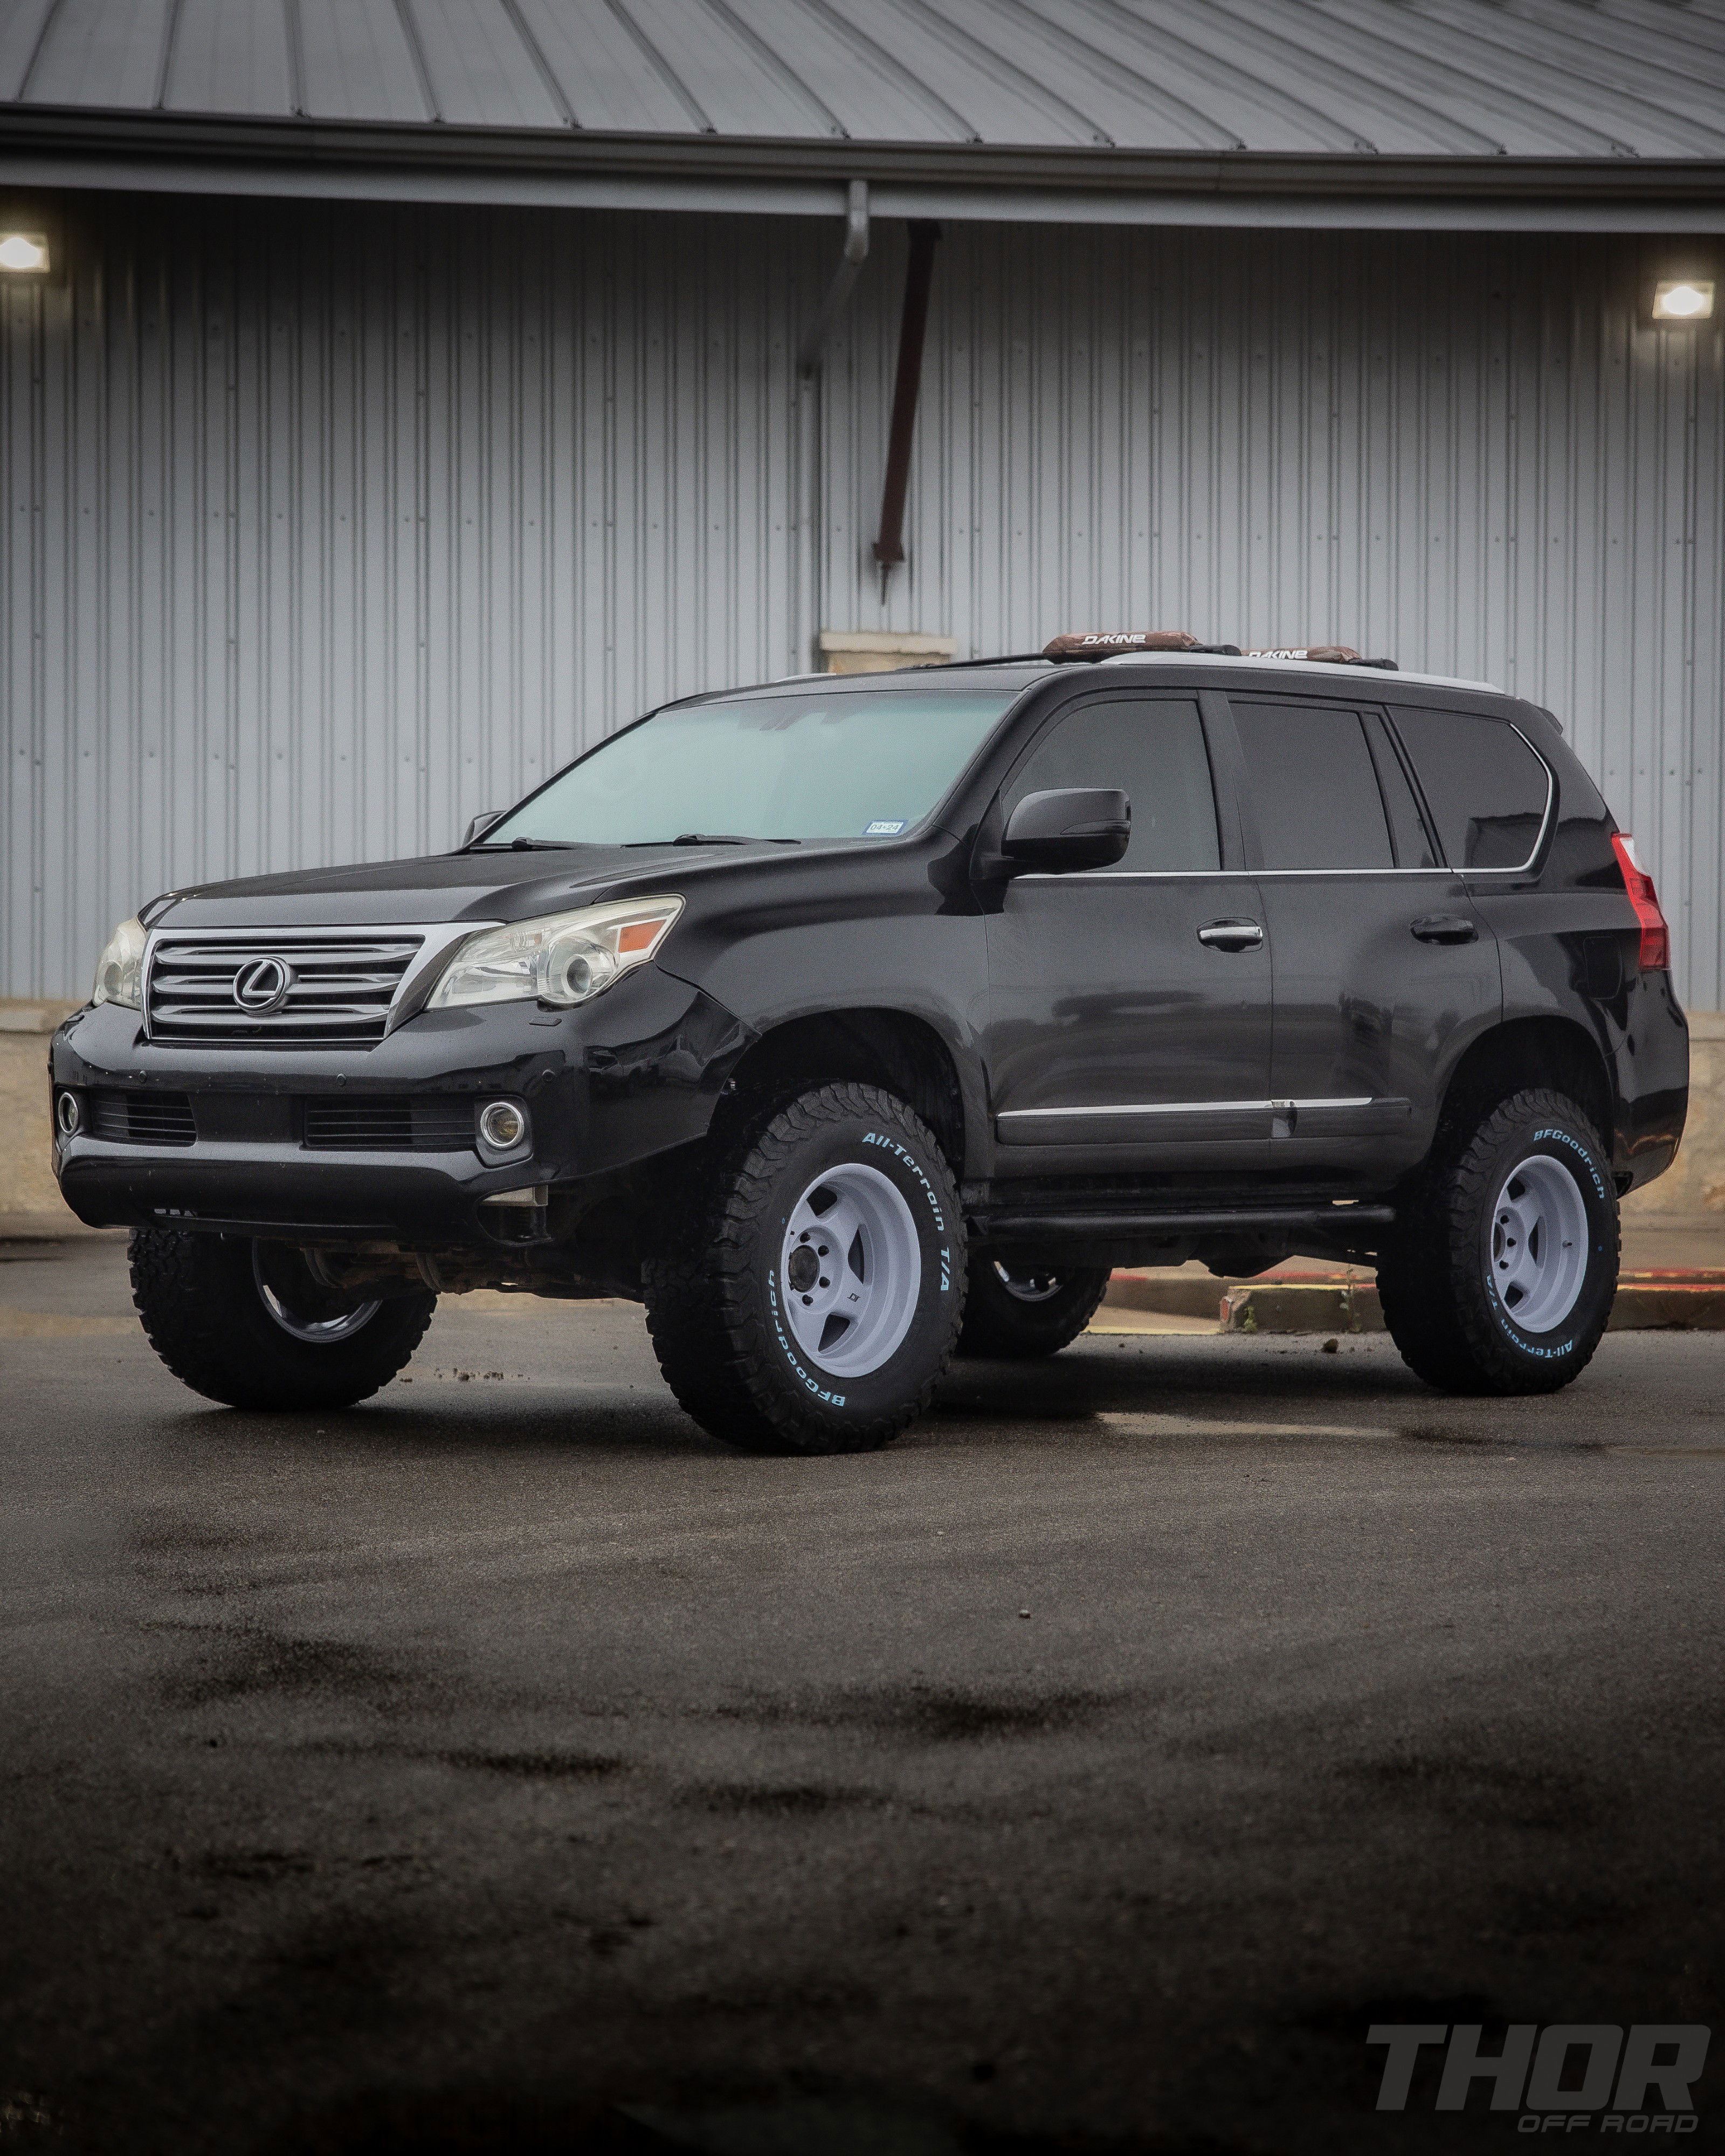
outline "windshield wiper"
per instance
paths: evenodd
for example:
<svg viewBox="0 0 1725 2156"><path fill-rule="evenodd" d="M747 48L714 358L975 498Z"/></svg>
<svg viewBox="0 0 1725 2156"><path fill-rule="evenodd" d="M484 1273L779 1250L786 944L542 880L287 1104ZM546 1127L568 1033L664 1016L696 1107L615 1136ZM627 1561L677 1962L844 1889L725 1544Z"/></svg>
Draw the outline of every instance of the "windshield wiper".
<svg viewBox="0 0 1725 2156"><path fill-rule="evenodd" d="M574 842L563 842L524 837L517 837L506 843L506 850L572 850ZM506 846L500 842L495 850L506 850Z"/></svg>
<svg viewBox="0 0 1725 2156"><path fill-rule="evenodd" d="M688 832L665 839L626 842L627 845L636 847L655 846L686 846L716 844L743 844L764 843L787 845L800 844L803 841L792 838L762 839L751 834L706 834Z"/></svg>

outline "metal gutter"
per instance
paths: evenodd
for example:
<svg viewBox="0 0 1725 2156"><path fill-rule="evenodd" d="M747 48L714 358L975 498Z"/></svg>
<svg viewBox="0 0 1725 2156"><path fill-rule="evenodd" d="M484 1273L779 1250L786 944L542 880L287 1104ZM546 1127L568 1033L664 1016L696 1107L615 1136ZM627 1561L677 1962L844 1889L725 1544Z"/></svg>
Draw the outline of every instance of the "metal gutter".
<svg viewBox="0 0 1725 2156"><path fill-rule="evenodd" d="M845 216L852 181L866 181L875 216L1096 223L1620 231L1725 231L1725 159L1385 156L1373 154L1147 151L1098 146L1029 146L605 133L568 129L502 131L454 125L221 117L12 105L0 107L0 185L346 198L699 209Z"/></svg>

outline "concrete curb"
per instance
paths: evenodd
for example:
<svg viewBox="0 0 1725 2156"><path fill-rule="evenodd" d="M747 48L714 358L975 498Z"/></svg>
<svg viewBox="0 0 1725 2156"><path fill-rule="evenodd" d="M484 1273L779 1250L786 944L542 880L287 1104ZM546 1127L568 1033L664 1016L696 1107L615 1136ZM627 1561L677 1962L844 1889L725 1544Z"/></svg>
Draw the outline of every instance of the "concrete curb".
<svg viewBox="0 0 1725 2156"><path fill-rule="evenodd" d="M1105 1306L1215 1319L1224 1332L1270 1335L1382 1332L1386 1328L1374 1281L1323 1280L1212 1282L1196 1276L1155 1281L1117 1274L1105 1298ZM1725 1330L1725 1269L1686 1271L1625 1273L1621 1278L1608 1327L1610 1331L1656 1329Z"/></svg>

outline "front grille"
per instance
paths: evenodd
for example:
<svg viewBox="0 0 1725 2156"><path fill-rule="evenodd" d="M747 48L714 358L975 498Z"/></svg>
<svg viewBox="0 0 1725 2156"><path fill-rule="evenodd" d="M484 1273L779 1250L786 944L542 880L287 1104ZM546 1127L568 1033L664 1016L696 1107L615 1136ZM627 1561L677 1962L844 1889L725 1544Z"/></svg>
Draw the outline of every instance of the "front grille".
<svg viewBox="0 0 1725 2156"><path fill-rule="evenodd" d="M424 938L415 932L319 936L300 931L163 937L155 947L147 993L147 1028L151 1040L276 1045L364 1045L382 1039L393 1000ZM239 997L249 978L253 993L286 984L279 1009L251 1011Z"/></svg>
<svg viewBox="0 0 1725 2156"><path fill-rule="evenodd" d="M196 1132L191 1101L184 1094L110 1090L95 1091L89 1096L91 1131L96 1137L115 1142L164 1147L190 1146L195 1142Z"/></svg>
<svg viewBox="0 0 1725 2156"><path fill-rule="evenodd" d="M308 1097L303 1103L305 1145L313 1149L453 1151L473 1148L475 1134L475 1107L470 1099L430 1096L366 1096Z"/></svg>

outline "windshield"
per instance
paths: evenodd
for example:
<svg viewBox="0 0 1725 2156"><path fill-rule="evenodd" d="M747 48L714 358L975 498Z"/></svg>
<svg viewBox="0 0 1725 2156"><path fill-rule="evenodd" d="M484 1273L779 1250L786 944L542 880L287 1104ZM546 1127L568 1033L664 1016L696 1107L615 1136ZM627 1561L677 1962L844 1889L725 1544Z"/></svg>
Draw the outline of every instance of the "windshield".
<svg viewBox="0 0 1725 2156"><path fill-rule="evenodd" d="M517 843L665 844L701 837L788 840L897 838L937 805L1017 694L895 687L877 691L844 690L766 696L664 711L603 743L484 835L486 847Z"/></svg>

